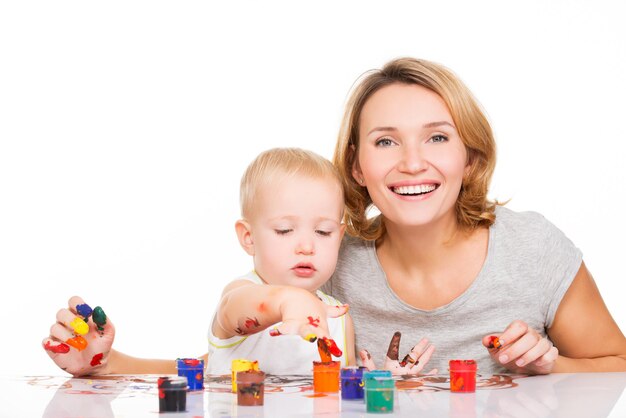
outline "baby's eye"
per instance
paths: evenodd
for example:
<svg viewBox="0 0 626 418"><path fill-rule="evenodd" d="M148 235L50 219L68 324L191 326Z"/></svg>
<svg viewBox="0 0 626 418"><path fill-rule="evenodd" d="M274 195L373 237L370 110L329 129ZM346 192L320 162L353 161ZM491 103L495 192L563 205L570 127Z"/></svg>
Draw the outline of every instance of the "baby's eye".
<svg viewBox="0 0 626 418"><path fill-rule="evenodd" d="M432 137L431 137L429 141L435 143L440 143L448 141L448 139L446 136L442 135L436 135Z"/></svg>
<svg viewBox="0 0 626 418"><path fill-rule="evenodd" d="M379 138L375 143L376 146L381 147L388 147L393 145L395 143L389 138Z"/></svg>
<svg viewBox="0 0 626 418"><path fill-rule="evenodd" d="M292 229L276 229L274 230L277 235L285 235L294 230Z"/></svg>
<svg viewBox="0 0 626 418"><path fill-rule="evenodd" d="M331 231L319 230L319 229L315 231L317 234L322 236L327 237L331 235Z"/></svg>

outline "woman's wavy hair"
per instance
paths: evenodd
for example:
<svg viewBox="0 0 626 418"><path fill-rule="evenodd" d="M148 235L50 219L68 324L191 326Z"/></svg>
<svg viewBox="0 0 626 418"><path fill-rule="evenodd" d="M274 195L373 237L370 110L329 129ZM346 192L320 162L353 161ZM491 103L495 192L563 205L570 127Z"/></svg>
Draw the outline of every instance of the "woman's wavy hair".
<svg viewBox="0 0 626 418"><path fill-rule="evenodd" d="M346 209L344 220L348 233L366 240L377 240L385 234L385 228L380 215L368 219L367 212L373 203L366 188L358 184L351 174L359 148L359 129L360 115L367 100L380 89L391 84L420 85L438 94L446 103L460 137L466 148L470 168L463 180L460 192L456 202L456 213L458 222L462 229L469 230L479 227L492 225L495 221L495 207L501 203L487 199L487 195L496 160L496 146L492 130L482 110L470 91L456 75L442 65L424 60L411 58L399 58L389 62L380 69L365 73L353 89L346 106L333 159L334 163L341 175L346 195Z"/></svg>

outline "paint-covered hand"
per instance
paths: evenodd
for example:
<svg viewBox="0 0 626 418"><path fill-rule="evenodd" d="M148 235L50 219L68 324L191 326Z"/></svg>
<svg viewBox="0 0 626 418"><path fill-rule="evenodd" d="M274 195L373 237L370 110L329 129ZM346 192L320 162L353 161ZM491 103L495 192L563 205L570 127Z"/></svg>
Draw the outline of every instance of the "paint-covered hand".
<svg viewBox="0 0 626 418"><path fill-rule="evenodd" d="M74 296L69 300L67 309L62 309L57 312L56 321L50 328L50 335L42 341L42 346L54 362L62 369L75 376L107 374L108 358L114 338L115 332L114 326L104 312L99 306L92 309L80 297Z"/></svg>
<svg viewBox="0 0 626 418"><path fill-rule="evenodd" d="M281 303L281 308L282 322L278 325L269 331L271 335L276 336L283 334L288 334L299 335L307 341L314 342L319 338L330 338L330 336L327 318L335 318L346 314L349 308L348 305L335 306L327 305L311 293L305 290L296 288L292 288Z"/></svg>
<svg viewBox="0 0 626 418"><path fill-rule="evenodd" d="M401 337L401 333L397 330L391 339L385 360L383 365L383 369L391 371L393 375L413 375L418 374L423 370L433 353L435 348L429 342L426 338L423 338L409 353L405 355L401 361L399 359L399 349ZM370 370L376 369L376 365L372 359L370 353L365 349L360 351L362 365ZM427 374L436 374L438 370L434 369Z"/></svg>
<svg viewBox="0 0 626 418"><path fill-rule="evenodd" d="M529 374L550 374L558 357L558 350L547 337L543 337L535 330L529 327L524 321L516 320L509 325L502 334L485 336L482 340L483 345L487 348L491 356L494 361L501 364L509 370L516 373Z"/></svg>

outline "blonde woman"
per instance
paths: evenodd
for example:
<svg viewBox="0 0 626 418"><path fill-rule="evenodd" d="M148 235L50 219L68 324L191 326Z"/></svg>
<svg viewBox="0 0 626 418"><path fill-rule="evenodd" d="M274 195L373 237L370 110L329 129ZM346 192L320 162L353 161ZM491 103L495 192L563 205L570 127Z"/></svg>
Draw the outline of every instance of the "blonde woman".
<svg viewBox="0 0 626 418"><path fill-rule="evenodd" d="M606 307L577 247L560 231L540 214L532 212L516 213L486 198L495 163L495 143L490 125L469 90L453 73L436 63L404 57L366 75L355 88L348 102L333 161L343 175L347 206L344 218L349 236L344 240L335 274L323 289L351 306L357 342L363 363L372 368L375 360L383 359L391 331L400 331L405 342L419 342L405 358L411 362L430 359L429 366L444 371L450 358L475 359L482 373L509 371L534 374L587 371L626 371L626 340ZM373 206L381 213L376 216L367 216ZM395 351L390 347L387 357L399 355Z"/></svg>

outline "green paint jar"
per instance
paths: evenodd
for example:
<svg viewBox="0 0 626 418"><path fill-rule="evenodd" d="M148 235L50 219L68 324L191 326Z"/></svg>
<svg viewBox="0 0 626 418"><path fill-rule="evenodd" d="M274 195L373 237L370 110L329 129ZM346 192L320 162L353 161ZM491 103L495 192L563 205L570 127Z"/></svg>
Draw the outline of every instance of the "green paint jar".
<svg viewBox="0 0 626 418"><path fill-rule="evenodd" d="M382 370L374 370L363 373L365 392L366 411L369 413L393 413L395 388L395 384L390 371Z"/></svg>

